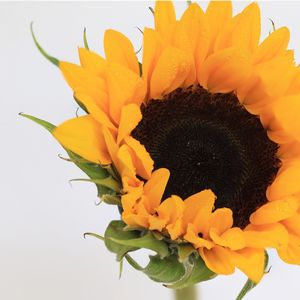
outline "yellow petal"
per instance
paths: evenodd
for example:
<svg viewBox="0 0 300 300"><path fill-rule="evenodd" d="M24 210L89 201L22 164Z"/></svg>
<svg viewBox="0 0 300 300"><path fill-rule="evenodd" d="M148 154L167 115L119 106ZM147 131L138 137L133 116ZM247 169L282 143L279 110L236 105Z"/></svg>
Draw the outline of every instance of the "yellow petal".
<svg viewBox="0 0 300 300"><path fill-rule="evenodd" d="M103 127L103 135L107 150L116 168L118 168L118 160L117 156L118 150L119 149L117 144L115 138L109 129L105 127Z"/></svg>
<svg viewBox="0 0 300 300"><path fill-rule="evenodd" d="M273 109L276 121L283 130L293 137L298 141L300 141L300 123L298 119L300 112L300 102L299 100L300 94L295 94L297 95L292 95L281 98L273 104Z"/></svg>
<svg viewBox="0 0 300 300"><path fill-rule="evenodd" d="M220 33L228 23L232 17L232 2L230 1L210 1L207 8L206 13L207 19L209 24L210 34L210 38L209 53L213 52L215 42L217 38Z"/></svg>
<svg viewBox="0 0 300 300"><path fill-rule="evenodd" d="M209 233L211 238L217 245L230 248L232 250L237 250L242 249L244 248L246 244L243 232L240 228L234 227L235 228L231 228L226 231L221 235L213 228L211 229Z"/></svg>
<svg viewBox="0 0 300 300"><path fill-rule="evenodd" d="M102 110L100 106L98 106L96 102L88 95L81 93L75 93L75 97L81 102L82 102L87 109L89 113L93 116L93 118L101 124L112 130L116 130L116 127L112 122L107 114Z"/></svg>
<svg viewBox="0 0 300 300"><path fill-rule="evenodd" d="M104 164L108 164L111 163L111 159L109 155L105 144L101 125L97 122L89 115L80 117L68 120L56 128L53 132L53 136L67 149L72 151L82 157L92 162Z"/></svg>
<svg viewBox="0 0 300 300"><path fill-rule="evenodd" d="M144 32L143 47L142 71L142 76L147 84L148 89L147 94L148 95L150 91L150 80L154 69L156 65L162 51L162 42L161 38L158 33L154 30L149 28L145 28Z"/></svg>
<svg viewBox="0 0 300 300"><path fill-rule="evenodd" d="M157 230L161 231L167 225L167 229L170 234L172 239L174 240L183 233L182 226L181 226L179 218L181 218L184 208L184 203L181 198L176 196L172 196L163 202L162 202L156 211L157 211L158 216L152 216L149 218L150 230Z"/></svg>
<svg viewBox="0 0 300 300"><path fill-rule="evenodd" d="M158 60L153 72L150 83L150 97L154 99L161 98L164 94L168 94L177 88L181 86L186 79L192 65L189 56L182 50L170 46L170 47L165 48Z"/></svg>
<svg viewBox="0 0 300 300"><path fill-rule="evenodd" d="M265 256L264 249L245 248L245 249L240 250L235 252L232 252L232 260L235 266L238 268L247 275L248 278L256 283L260 281L264 274L265 260Z"/></svg>
<svg viewBox="0 0 300 300"><path fill-rule="evenodd" d="M144 187L144 193L147 197L149 199L149 203L148 207L149 209L149 213L151 214L155 213L155 212L159 205L162 199L170 174L169 170L164 168L162 168L157 170L152 173L152 177L147 181Z"/></svg>
<svg viewBox="0 0 300 300"><path fill-rule="evenodd" d="M212 214L209 222L210 224L210 228L211 228L215 229L218 234L222 234L223 233L232 227L233 223L232 211L228 208L218 208L220 209L216 209Z"/></svg>
<svg viewBox="0 0 300 300"><path fill-rule="evenodd" d="M299 163L290 165L284 170L280 170L280 172L275 179L273 183L269 187L267 191L267 198L272 201L275 200L294 194L300 191L300 184L299 186L300 178L300 165Z"/></svg>
<svg viewBox="0 0 300 300"><path fill-rule="evenodd" d="M188 36L191 48L194 52L198 43L198 39L204 35L206 35L206 39L208 39L208 27L206 23L205 16L200 6L196 3L192 3L185 11L182 16L179 22L179 23L185 30Z"/></svg>
<svg viewBox="0 0 300 300"><path fill-rule="evenodd" d="M114 121L119 124L121 112L123 105L133 103L140 105L143 101L145 97L146 92L146 88L145 84L141 78L136 74L132 71L119 64L110 63L109 68L107 74L107 85L109 96L110 114Z"/></svg>
<svg viewBox="0 0 300 300"><path fill-rule="evenodd" d="M183 51L185 54L187 58L190 63L190 68L188 73L183 83L182 84L183 87L188 87L196 82L196 73L194 57L194 50L192 47L188 34L186 30L181 22L177 22L176 24L174 33L172 41L172 46Z"/></svg>
<svg viewBox="0 0 300 300"><path fill-rule="evenodd" d="M195 83L196 77L196 70L200 69L203 62L207 54L208 49L209 45L209 32L208 25L206 21L205 16L200 6L196 3L192 3L186 10L177 24L176 31L173 38L173 44L180 49L184 50L191 55L191 59L193 63L188 76L184 83L185 87Z"/></svg>
<svg viewBox="0 0 300 300"><path fill-rule="evenodd" d="M232 258L231 251L225 248L218 246L216 246L209 250L204 248L199 248L199 253L208 268L214 272L218 274L222 274L227 275L234 273L235 267L232 261L233 260Z"/></svg>
<svg viewBox="0 0 300 300"><path fill-rule="evenodd" d="M277 154L281 161L291 160L295 158L299 159L300 157L300 142L294 141L289 143L280 145L279 150L278 148Z"/></svg>
<svg viewBox="0 0 300 300"><path fill-rule="evenodd" d="M257 3L251 3L238 15L233 18L226 27L220 34L216 42L215 47L215 51L234 46L235 47L250 51L251 52L255 51L257 48L260 36L260 11L259 7Z"/></svg>
<svg viewBox="0 0 300 300"><path fill-rule="evenodd" d="M246 242L247 247L258 248L279 248L285 245L287 245L288 241L288 233L284 226L278 223L273 224L256 226L251 224L244 230L244 235Z"/></svg>
<svg viewBox="0 0 300 300"><path fill-rule="evenodd" d="M156 1L155 6L154 20L155 22L155 28L163 37L164 38L169 38L172 33L173 27L175 24L176 20L176 16L174 6L172 1Z"/></svg>
<svg viewBox="0 0 300 300"><path fill-rule="evenodd" d="M175 223L175 221L183 215L184 207L184 202L180 197L173 195L167 199L163 201L157 209L157 212L160 218L167 220L167 224Z"/></svg>
<svg viewBox="0 0 300 300"><path fill-rule="evenodd" d="M131 191L126 194L122 195L121 199L122 207L126 213L127 211L128 213L133 211L133 208L136 203L141 197L143 193L143 186L141 185L136 188L132 189Z"/></svg>
<svg viewBox="0 0 300 300"><path fill-rule="evenodd" d="M158 217L154 215L155 216L150 216L149 219L149 229L151 230L155 230L162 231L166 224L166 220L162 218L158 218Z"/></svg>
<svg viewBox="0 0 300 300"><path fill-rule="evenodd" d="M122 215L122 220L128 225L135 227L142 227L147 228L149 227L149 223L148 220L149 216L148 215L134 214L123 212Z"/></svg>
<svg viewBox="0 0 300 300"><path fill-rule="evenodd" d="M288 231L300 237L300 214L298 213L291 217L281 222L285 227Z"/></svg>
<svg viewBox="0 0 300 300"><path fill-rule="evenodd" d="M298 66L294 69L296 69L295 77L293 79L289 88L288 93L288 94L292 95L290 94L298 94L300 90L300 67Z"/></svg>
<svg viewBox="0 0 300 300"><path fill-rule="evenodd" d="M141 188L141 186L143 187L144 182L143 181L138 179L139 178L132 178L123 176L121 179L122 181L122 192L125 193L129 193L136 189L137 189Z"/></svg>
<svg viewBox="0 0 300 300"><path fill-rule="evenodd" d="M210 56L208 58L203 64L201 69L198 73L199 79L200 84L211 92L214 93L225 93L233 91L242 86L251 74L251 68L250 59L247 53L240 50L242 49L228 48Z"/></svg>
<svg viewBox="0 0 300 300"><path fill-rule="evenodd" d="M289 31L287 27L283 27L281 28L276 30L269 35L262 43L258 48L254 54L253 61L254 64L258 64L265 61L272 59L277 56L283 55L288 45L290 37L290 35Z"/></svg>
<svg viewBox="0 0 300 300"><path fill-rule="evenodd" d="M130 136L129 136L125 138L125 142L131 149L135 167L136 167L136 171L138 175L145 179L150 179L153 168L154 162L144 146L137 140Z"/></svg>
<svg viewBox="0 0 300 300"><path fill-rule="evenodd" d="M74 92L79 93L83 93L89 96L105 111L105 107L107 106L106 85L105 81L101 78L90 72L86 69L74 64L65 62L61 62L59 66L62 72L65 79Z"/></svg>
<svg viewBox="0 0 300 300"><path fill-rule="evenodd" d="M185 209L184 213L183 220L186 225L189 223L193 223L194 222L198 212L199 211L203 209L208 213L212 211L216 197L214 193L210 190L204 190L191 196L186 199L185 200Z"/></svg>
<svg viewBox="0 0 300 300"><path fill-rule="evenodd" d="M189 242L193 244L193 245L196 249L205 247L207 249L211 249L214 247L214 243L199 236L198 232L192 224L189 224L187 228L186 233L184 236L184 239Z"/></svg>
<svg viewBox="0 0 300 300"><path fill-rule="evenodd" d="M255 66L253 70L255 75L259 80L259 84L252 90L250 92L251 95L257 95L255 98L253 97L247 99L244 103L247 104L251 104L253 98L259 101L259 95L262 101L266 96L270 96L269 103L271 99L272 102L285 94L288 90L290 86L291 82L297 71L294 67L293 63L290 59L285 56L280 56L272 59L259 64Z"/></svg>
<svg viewBox="0 0 300 300"><path fill-rule="evenodd" d="M256 225L276 223L277 222L288 218L295 214L298 208L299 204L299 200L294 196L290 196L283 199L269 202L258 209L250 216L250 222Z"/></svg>
<svg viewBox="0 0 300 300"><path fill-rule="evenodd" d="M135 178L136 176L136 170L132 160L132 158L130 154L130 150L128 146L124 144L119 149L117 154L118 162L118 170L121 176L125 176L131 178Z"/></svg>
<svg viewBox="0 0 300 300"><path fill-rule="evenodd" d="M128 136L129 136L132 131L138 124L142 118L142 115L139 107L135 104L128 104L122 108L121 116L120 121L118 132L117 142L118 146L124 138Z"/></svg>
<svg viewBox="0 0 300 300"><path fill-rule="evenodd" d="M104 58L97 54L96 53L84 48L80 48L78 49L81 66L91 72L98 76L102 76L105 75L106 67L106 62Z"/></svg>
<svg viewBox="0 0 300 300"><path fill-rule="evenodd" d="M104 37L104 47L105 53L107 60L123 65L137 74L139 74L139 70L138 61L133 47L131 42L126 36L119 32L111 29L106 30Z"/></svg>
<svg viewBox="0 0 300 300"><path fill-rule="evenodd" d="M182 217L179 217L175 222L170 224L166 226L166 228L172 240L176 240L178 237L183 235L185 231L184 228L183 224Z"/></svg>
<svg viewBox="0 0 300 300"><path fill-rule="evenodd" d="M292 264L300 264L300 237L293 234L290 234L289 237L289 244L286 246L279 249L277 249L277 251L281 259L287 263Z"/></svg>

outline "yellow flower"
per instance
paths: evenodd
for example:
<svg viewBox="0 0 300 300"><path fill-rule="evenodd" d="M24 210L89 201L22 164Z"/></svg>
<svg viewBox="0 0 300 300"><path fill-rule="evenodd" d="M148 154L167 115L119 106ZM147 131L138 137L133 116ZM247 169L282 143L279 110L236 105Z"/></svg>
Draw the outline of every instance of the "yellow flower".
<svg viewBox="0 0 300 300"><path fill-rule="evenodd" d="M65 122L56 128L53 134L63 146L89 161L102 165L112 164L120 176L123 187L121 198L123 220L128 226L145 228L160 233L171 243L190 243L197 250L209 269L218 274L232 274L237 266L254 282L259 282L264 272L264 249L275 248L282 259L288 263L300 264L300 123L298 119L300 112L300 69L295 65L293 51L288 49L289 31L285 26L276 30L260 43L260 10L256 3L251 4L236 16L232 15L231 2L211 1L205 13L196 3L190 4L181 17L177 20L172 1L156 2L154 16L155 28L144 28L142 65L141 70L131 42L122 34L113 30L106 31L104 39L105 58L87 49L79 48L80 66L61 61L59 66L76 99L86 107L88 114Z"/></svg>

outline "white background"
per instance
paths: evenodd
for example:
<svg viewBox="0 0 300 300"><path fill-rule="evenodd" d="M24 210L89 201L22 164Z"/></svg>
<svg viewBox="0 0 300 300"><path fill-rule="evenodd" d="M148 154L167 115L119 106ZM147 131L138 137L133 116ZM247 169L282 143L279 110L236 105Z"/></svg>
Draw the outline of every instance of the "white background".
<svg viewBox="0 0 300 300"><path fill-rule="evenodd" d="M152 282L142 274L134 270L125 263L122 280L118 280L118 265L115 261L114 255L108 252L101 241L91 238L83 240L83 233L89 231L103 233L110 220L119 218L116 208L105 205L95 206L96 192L94 186L87 183L74 183L72 187L67 183L69 179L84 176L75 166L58 158L56 154L64 152L49 134L41 128L16 114L21 111L35 115L57 124L75 115L76 107L72 99L72 94L63 79L58 69L49 63L38 53L30 36L29 25L33 20L36 34L40 42L48 52L62 60L78 62L76 50L78 46L82 46L82 31L85 26L91 49L103 53L102 38L105 29L112 28L122 31L132 40L136 49L140 47L141 35L135 27L152 26L152 16L148 9L152 3L143 2L19 3L2 2L0 6L0 109L0 188L0 299L11 300L94 300L98 299L113 300L122 299L129 300L171 299L171 292L158 284ZM278 260L275 253L271 253L272 270L246 299L269 299L278 300L287 298L292 300L299 299L299 285L300 267L286 265ZM263 34L264 38L272 28L268 17L273 19L277 27L287 25L291 31L291 48L296 49L296 56L299 62L300 54L300 23L299 18L300 2L261 2ZM234 299L245 280L244 274L237 272L232 276L220 276L212 281L201 284L201 299ZM185 7L186 3L176 3L179 16ZM248 3L242 2L234 5L237 12ZM146 254L142 253L138 256L144 263Z"/></svg>

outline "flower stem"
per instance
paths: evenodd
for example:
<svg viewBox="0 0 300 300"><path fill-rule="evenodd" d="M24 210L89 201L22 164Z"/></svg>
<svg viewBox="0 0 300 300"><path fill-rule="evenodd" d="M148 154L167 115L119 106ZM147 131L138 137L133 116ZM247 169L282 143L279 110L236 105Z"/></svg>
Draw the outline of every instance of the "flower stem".
<svg viewBox="0 0 300 300"><path fill-rule="evenodd" d="M197 293L196 286L194 285L186 288L180 289L176 289L175 292L175 299L178 300L197 300Z"/></svg>

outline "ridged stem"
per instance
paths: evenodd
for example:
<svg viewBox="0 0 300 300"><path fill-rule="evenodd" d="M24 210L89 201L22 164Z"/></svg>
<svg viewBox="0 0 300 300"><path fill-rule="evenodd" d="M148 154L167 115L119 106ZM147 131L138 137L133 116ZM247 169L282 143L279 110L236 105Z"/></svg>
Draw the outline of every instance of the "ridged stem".
<svg viewBox="0 0 300 300"><path fill-rule="evenodd" d="M176 289L175 292L175 299L178 300L199 300L199 298L197 298L197 290L195 285L189 287L181 289Z"/></svg>

